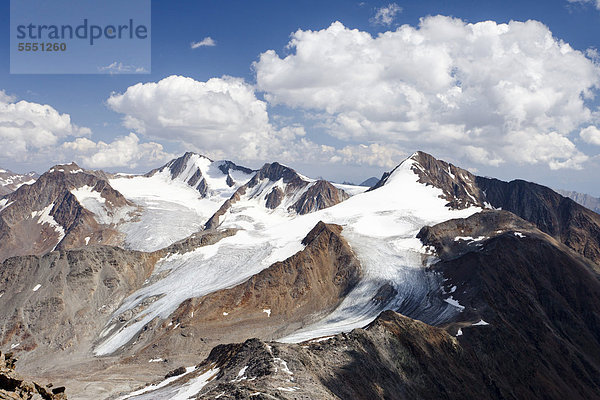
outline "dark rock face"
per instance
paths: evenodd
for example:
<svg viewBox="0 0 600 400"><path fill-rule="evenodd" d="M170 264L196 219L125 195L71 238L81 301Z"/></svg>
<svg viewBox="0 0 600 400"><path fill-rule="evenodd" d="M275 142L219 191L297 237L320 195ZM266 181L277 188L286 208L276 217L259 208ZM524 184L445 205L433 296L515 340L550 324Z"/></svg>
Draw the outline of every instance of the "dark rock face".
<svg viewBox="0 0 600 400"><path fill-rule="evenodd" d="M186 368L182 366L183 367L179 367L169 372L165 375L165 379L171 378L172 377L179 376L185 373L186 372Z"/></svg>
<svg viewBox="0 0 600 400"><path fill-rule="evenodd" d="M246 193L247 187L248 186L244 185L239 188L236 191L231 197L231 198L226 200L217 211L205 224L205 230L213 230L217 228L220 224L220 218L227 213L227 212L231 207L234 204Z"/></svg>
<svg viewBox="0 0 600 400"><path fill-rule="evenodd" d="M251 174L256 171L249 168L237 165L235 163L226 160L221 163L218 168L226 175L230 175L230 171L238 171L242 172L246 174Z"/></svg>
<svg viewBox="0 0 600 400"><path fill-rule="evenodd" d="M372 187L376 185L379 181L379 179L375 177L371 177L362 182L359 186L363 186Z"/></svg>
<svg viewBox="0 0 600 400"><path fill-rule="evenodd" d="M482 241L478 249L467 251L443 251L444 243L451 242L449 234L456 234L453 226L484 226L499 212L491 211L462 220L450 221L434 226L424 237L425 242L437 247L442 261L432 267L446 277L446 287L456 287L453 297L466 308L461 318L472 321L485 320L490 326L472 326L459 324L453 328L462 327L461 345L479 355L482 366L492 377L499 392L503 397L512 396L519 398L600 398L600 382L592 377L600 375L600 279L591 262L537 229L507 219L509 212L496 218L511 222L504 232L495 233L495 224L488 225L487 239ZM511 226L519 231L510 230Z"/></svg>
<svg viewBox="0 0 600 400"><path fill-rule="evenodd" d="M35 382L29 382L19 378L14 372L15 366L17 360L13 357L12 353L0 353L0 399L30 399L34 398L48 400L66 400L65 387L60 387L52 388L52 384L43 386Z"/></svg>
<svg viewBox="0 0 600 400"><path fill-rule="evenodd" d="M272 191L267 195L266 199L266 203L265 206L270 209L274 209L278 207L281 203L283 199L284 195L283 191L278 187L276 187L272 189Z"/></svg>
<svg viewBox="0 0 600 400"><path fill-rule="evenodd" d="M283 183L290 183L295 182L298 184L306 184L296 172L292 169L276 162L270 164L266 163L248 183L248 187L254 187L260 181L266 179L275 182L281 179L283 180Z"/></svg>
<svg viewBox="0 0 600 400"><path fill-rule="evenodd" d="M206 231L198 232L185 239L174 243L165 248L152 253L161 257L171 254L184 254L188 252L193 251L201 247L211 245L216 243L222 239L236 234L236 230L232 229L223 229L225 230L213 231Z"/></svg>
<svg viewBox="0 0 600 400"><path fill-rule="evenodd" d="M103 172L85 171L73 163L66 165L58 165L44 174L32 185L25 185L4 197L3 201L8 205L0 212L0 261L12 256L33 254L42 255L53 249L68 249L83 246L85 237L91 238L93 244L120 244L121 237L114 227L98 224L93 213L83 207L71 192L71 190L87 186L104 198L109 211L125 207L135 210L134 205L128 201L117 191L110 186ZM38 213L50 206L49 214L64 231L64 238L50 225L40 225L33 217L32 213Z"/></svg>
<svg viewBox="0 0 600 400"><path fill-rule="evenodd" d="M478 251L486 240L507 232L529 233L537 231L536 227L532 224L507 211L501 210L484 210L468 218L450 220L432 227L428 226L423 227L417 236L424 244L434 247L437 255L443 259L451 259L472 251Z"/></svg>
<svg viewBox="0 0 600 400"><path fill-rule="evenodd" d="M312 184L304 179L294 170L275 162L271 164L266 164L244 185L235 192L205 224L205 229L214 229L219 226L221 217L226 214L228 210L246 194L252 198L264 198L266 208L274 209L280 206L286 198L289 199L297 195L301 195L292 205L288 207L288 211L293 211L301 215L327 208L347 199L349 195L342 190L337 188L327 181L319 180ZM260 184L266 180L273 182L282 181L282 187L274 187L266 193L260 190Z"/></svg>
<svg viewBox="0 0 600 400"><path fill-rule="evenodd" d="M337 188L327 181L320 180L308 188L302 195L297 202L290 207L299 214L301 215L327 208L337 204L349 198L350 196L342 190Z"/></svg>
<svg viewBox="0 0 600 400"><path fill-rule="evenodd" d="M477 184L485 193L485 198L494 207L509 211L534 224L540 229L589 259L600 265L600 215L555 192L547 187L520 180L505 182L493 179L477 177Z"/></svg>
<svg viewBox="0 0 600 400"><path fill-rule="evenodd" d="M145 176L149 177L168 169L172 179L183 178L187 184L196 189L203 198L209 195L210 189L201 171L197 166L193 166L194 159L199 157L207 160L212 163L214 161L207 157L191 152L187 152L182 156L173 160L161 167L148 172ZM231 172L236 171L242 172L246 174L250 174L256 172L246 167L239 166L230 161L222 161L217 167L226 177L227 184L231 187L235 185L235 181L231 175ZM186 172L186 176L182 175Z"/></svg>

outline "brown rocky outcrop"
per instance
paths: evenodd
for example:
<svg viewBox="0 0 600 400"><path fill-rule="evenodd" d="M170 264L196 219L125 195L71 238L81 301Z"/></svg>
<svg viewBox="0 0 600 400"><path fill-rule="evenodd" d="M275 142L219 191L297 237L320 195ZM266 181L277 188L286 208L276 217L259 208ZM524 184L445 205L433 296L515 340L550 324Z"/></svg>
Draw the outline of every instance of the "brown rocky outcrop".
<svg viewBox="0 0 600 400"><path fill-rule="evenodd" d="M55 387L51 384L43 386L35 382L30 382L20 378L14 371L16 360L11 353L4 353L0 352L0 399L5 400L27 400L31 399L56 400L67 400L65 387Z"/></svg>
<svg viewBox="0 0 600 400"><path fill-rule="evenodd" d="M359 281L361 274L360 264L343 236L341 226L319 222L302 241L306 248L283 261L274 264L242 283L231 288L220 290L199 298L188 299L150 335L144 334L144 338L136 341L147 340L146 350L151 354L156 354L157 349L169 352L184 347L191 352L195 349L208 350L212 345L226 341L244 340L250 337L272 339L286 335L303 326L314 322L328 314L339 305L345 296Z"/></svg>
<svg viewBox="0 0 600 400"><path fill-rule="evenodd" d="M0 212L0 261L14 255L42 255L54 249L71 249L86 245L86 241L93 244L120 244L123 239L115 227L101 224L96 219L93 213L82 206L71 192L71 190L87 186L104 198L108 213L126 207L134 211L136 207L110 186L104 173L97 171L84 171L73 163L66 165L57 165L40 177L34 184L22 186L2 199L5 206ZM64 237L53 225L39 223L39 216L47 207L49 215L63 231Z"/></svg>
<svg viewBox="0 0 600 400"><path fill-rule="evenodd" d="M302 195L290 208L292 209L301 215L327 208L337 204L349 198L350 196L342 190L337 188L327 181L319 180L307 189Z"/></svg>

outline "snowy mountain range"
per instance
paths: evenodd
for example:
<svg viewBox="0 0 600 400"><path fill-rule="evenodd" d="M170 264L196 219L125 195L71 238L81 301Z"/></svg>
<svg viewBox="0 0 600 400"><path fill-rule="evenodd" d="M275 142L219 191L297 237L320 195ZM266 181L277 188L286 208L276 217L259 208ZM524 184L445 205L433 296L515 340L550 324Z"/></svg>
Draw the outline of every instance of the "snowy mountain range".
<svg viewBox="0 0 600 400"><path fill-rule="evenodd" d="M36 379L45 379L66 386L69 398L85 399L290 398L458 398L461 392L469 398L599 398L600 339L600 215L543 186L523 181L506 182L482 177L418 151L372 185L352 186L311 179L275 161L255 170L189 152L142 176L84 170L75 164L57 165L36 179L14 185L0 200L0 280L1 352L12 351L19 358L16 371Z"/></svg>
<svg viewBox="0 0 600 400"><path fill-rule="evenodd" d="M35 172L31 172L26 174L19 174L8 170L0 169L0 196L3 196L17 189L21 186L26 184L29 185L35 182L35 181L39 176Z"/></svg>

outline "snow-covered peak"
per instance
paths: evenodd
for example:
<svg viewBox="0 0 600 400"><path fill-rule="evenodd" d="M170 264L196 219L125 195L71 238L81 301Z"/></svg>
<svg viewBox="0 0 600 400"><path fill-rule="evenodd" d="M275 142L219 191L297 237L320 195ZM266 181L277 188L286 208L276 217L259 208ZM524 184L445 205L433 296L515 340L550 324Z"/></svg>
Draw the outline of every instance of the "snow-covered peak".
<svg viewBox="0 0 600 400"><path fill-rule="evenodd" d="M419 151L414 153L397 166L395 169L388 173L384 174L380 182L376 185L371 190L377 189L383 186L396 185L403 180L398 178L407 175L417 175L419 183L437 188L442 190L441 198L446 200L451 208L463 209L473 206L486 207L485 195L478 187L476 181L476 177L468 171L436 158L426 153Z"/></svg>
<svg viewBox="0 0 600 400"><path fill-rule="evenodd" d="M156 175L168 176L172 180L183 182L197 190L204 197L231 188L236 188L244 184L250 180L255 171L244 167L239 166L230 161L224 160L214 161L207 157L196 153L188 152L182 156L169 162L162 167L148 173L146 176L149 177Z"/></svg>
<svg viewBox="0 0 600 400"><path fill-rule="evenodd" d="M275 162L265 164L252 178L248 183L240 187L234 194L205 224L205 229L212 229L217 227L226 220L240 222L242 227L247 221L246 215L239 214L237 210L256 209L258 213L268 212L287 217L293 217L297 215L302 215L330 207L351 197L343 189L335 186L328 181L311 179L299 174L293 169Z"/></svg>

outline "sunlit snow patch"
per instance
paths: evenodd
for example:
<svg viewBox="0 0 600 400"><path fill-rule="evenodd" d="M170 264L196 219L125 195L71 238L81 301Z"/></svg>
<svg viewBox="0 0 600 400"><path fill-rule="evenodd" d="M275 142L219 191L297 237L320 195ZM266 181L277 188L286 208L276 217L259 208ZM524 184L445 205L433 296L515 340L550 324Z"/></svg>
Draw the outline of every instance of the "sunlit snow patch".
<svg viewBox="0 0 600 400"><path fill-rule="evenodd" d="M58 239L56 244L60 243L65 236L65 232L63 227L55 221L55 220L50 214L54 206L54 202L43 209L39 211L35 211L30 214L32 219L38 218L38 224L42 225L47 224L51 226L55 231L58 235ZM54 250L56 246L52 249Z"/></svg>

